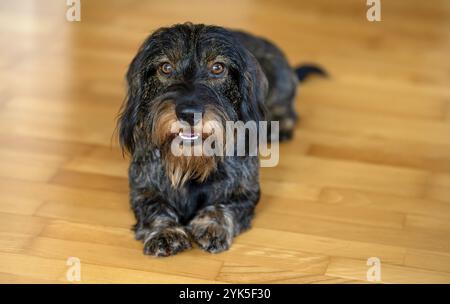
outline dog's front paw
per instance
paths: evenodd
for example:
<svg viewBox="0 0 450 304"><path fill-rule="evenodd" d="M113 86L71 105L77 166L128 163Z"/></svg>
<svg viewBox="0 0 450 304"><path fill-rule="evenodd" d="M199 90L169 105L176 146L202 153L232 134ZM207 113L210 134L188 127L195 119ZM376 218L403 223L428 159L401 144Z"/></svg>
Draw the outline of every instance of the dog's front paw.
<svg viewBox="0 0 450 304"><path fill-rule="evenodd" d="M233 231L233 227L228 223L206 216L196 218L189 224L189 230L192 236L195 241L202 249L211 253L218 253L229 249L231 245L234 236Z"/></svg>
<svg viewBox="0 0 450 304"><path fill-rule="evenodd" d="M185 230L181 227L167 227L161 229L149 232L146 237L144 241L144 254L156 256L167 256L174 255L178 253L187 249L191 248L191 244L188 236Z"/></svg>

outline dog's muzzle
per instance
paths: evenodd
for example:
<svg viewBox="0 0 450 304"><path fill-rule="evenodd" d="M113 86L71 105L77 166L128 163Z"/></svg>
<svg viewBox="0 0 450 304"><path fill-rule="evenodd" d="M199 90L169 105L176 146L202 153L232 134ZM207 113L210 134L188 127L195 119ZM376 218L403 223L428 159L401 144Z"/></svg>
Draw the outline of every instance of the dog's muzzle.
<svg viewBox="0 0 450 304"><path fill-rule="evenodd" d="M204 107L200 105L184 104L178 104L175 109L177 118L181 121L187 123L191 128L183 128L179 133L180 138L186 141L194 141L201 137L201 132L196 132L195 128L202 120L204 113Z"/></svg>
<svg viewBox="0 0 450 304"><path fill-rule="evenodd" d="M177 118L182 121L187 122L190 126L194 126L198 124L201 120L203 118L204 112L205 111L203 106L199 105L191 105L179 104L181 105L177 105L175 110Z"/></svg>

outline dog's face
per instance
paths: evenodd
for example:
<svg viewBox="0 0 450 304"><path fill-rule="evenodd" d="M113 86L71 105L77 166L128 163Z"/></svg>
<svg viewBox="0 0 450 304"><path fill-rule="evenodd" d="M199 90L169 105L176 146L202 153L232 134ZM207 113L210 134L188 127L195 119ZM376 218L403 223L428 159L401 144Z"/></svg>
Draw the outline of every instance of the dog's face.
<svg viewBox="0 0 450 304"><path fill-rule="evenodd" d="M120 140L123 147L132 153L137 149L159 148L163 154L167 152L171 142L176 136L180 136L185 140L193 140L200 136L207 136L213 128L207 124L218 124L223 126L226 121L262 121L264 109L263 103L267 88L267 80L255 58L234 38L232 33L220 27L200 25L193 25L188 23L158 30L146 40L133 60L127 73L128 93L119 121ZM173 125L178 122L192 127L189 132L173 129ZM203 128L198 128L200 121Z"/></svg>

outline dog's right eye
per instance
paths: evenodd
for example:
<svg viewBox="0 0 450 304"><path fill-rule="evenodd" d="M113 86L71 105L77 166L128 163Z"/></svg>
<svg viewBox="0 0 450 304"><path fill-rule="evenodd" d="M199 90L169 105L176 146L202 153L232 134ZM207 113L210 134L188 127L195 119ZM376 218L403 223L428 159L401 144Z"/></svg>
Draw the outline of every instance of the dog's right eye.
<svg viewBox="0 0 450 304"><path fill-rule="evenodd" d="M218 62L216 62L211 66L210 71L214 76L219 76L224 72L225 68L223 64Z"/></svg>
<svg viewBox="0 0 450 304"><path fill-rule="evenodd" d="M173 72L173 66L171 64L166 62L166 63L161 64L159 68L159 72L164 76L170 76Z"/></svg>

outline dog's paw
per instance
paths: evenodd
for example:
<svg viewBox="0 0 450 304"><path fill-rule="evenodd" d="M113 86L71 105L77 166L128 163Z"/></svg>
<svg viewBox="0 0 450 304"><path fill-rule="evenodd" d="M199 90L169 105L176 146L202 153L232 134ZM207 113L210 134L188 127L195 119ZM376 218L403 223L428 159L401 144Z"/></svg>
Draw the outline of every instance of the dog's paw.
<svg viewBox="0 0 450 304"><path fill-rule="evenodd" d="M195 241L202 249L211 253L218 253L229 249L231 245L233 238L233 232L232 227L223 223L210 219L201 218L197 218L192 221L189 226L189 230L192 236Z"/></svg>
<svg viewBox="0 0 450 304"><path fill-rule="evenodd" d="M174 255L178 253L187 249L191 248L191 244L188 236L185 230L181 227L169 227L149 232L146 237L144 241L144 254L156 256L162 256L162 257Z"/></svg>

